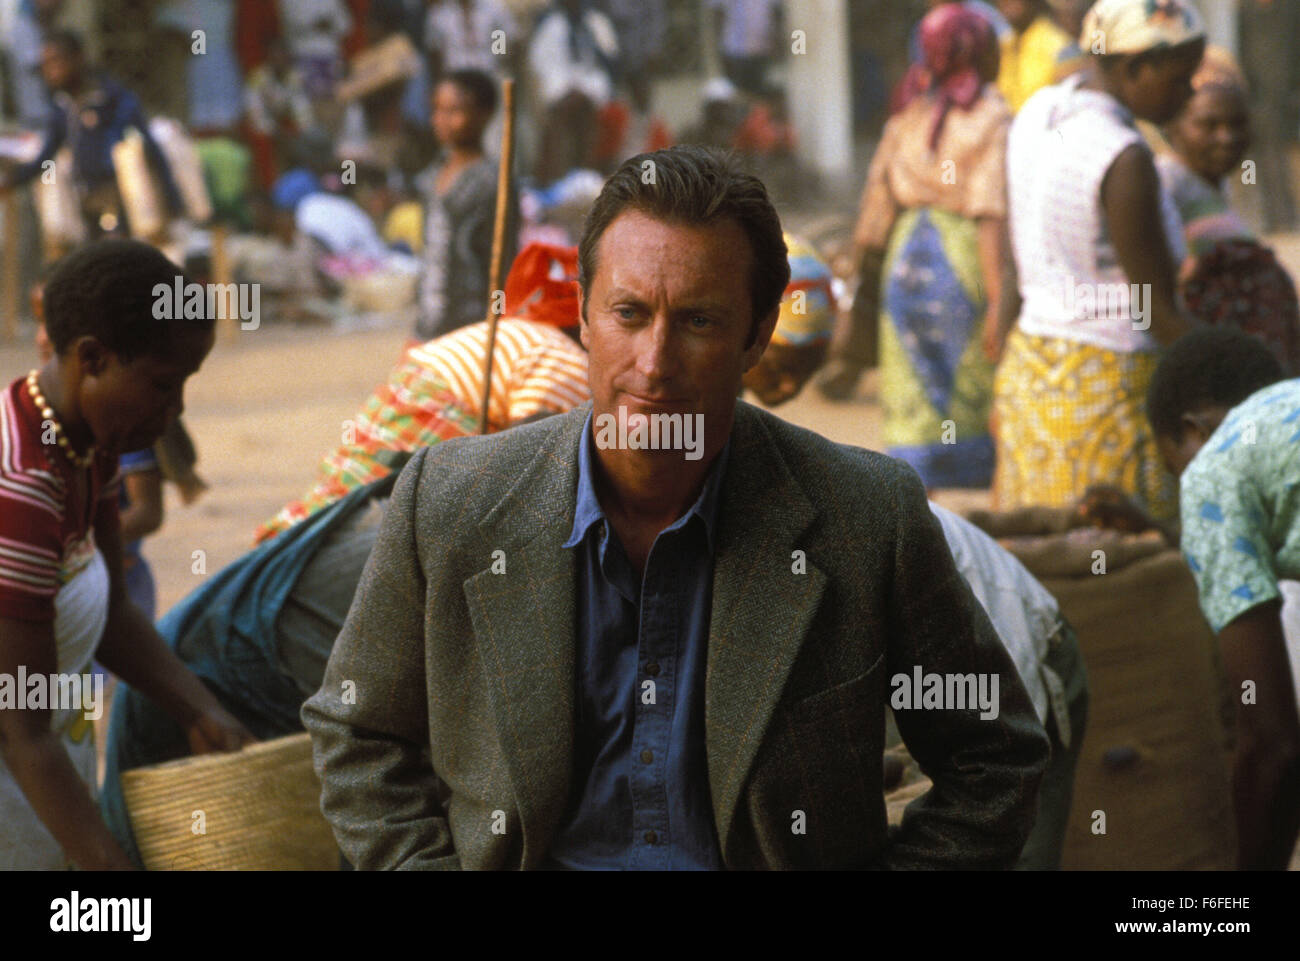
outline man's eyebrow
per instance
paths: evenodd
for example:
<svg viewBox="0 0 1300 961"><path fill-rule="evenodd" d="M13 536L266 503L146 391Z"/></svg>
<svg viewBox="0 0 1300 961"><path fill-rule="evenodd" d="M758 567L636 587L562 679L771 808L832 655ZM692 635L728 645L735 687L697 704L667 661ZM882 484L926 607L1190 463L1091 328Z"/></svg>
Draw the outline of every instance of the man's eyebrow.
<svg viewBox="0 0 1300 961"><path fill-rule="evenodd" d="M612 287L607 291L606 300L610 301L617 300L627 300L637 302L643 302L643 298L635 292L629 289L621 287Z"/></svg>
<svg viewBox="0 0 1300 961"><path fill-rule="evenodd" d="M727 300L703 296L689 299L673 306L673 313L680 314L690 312L712 312L725 311L733 309L732 303ZM642 305L647 301L634 291L620 287L613 287L607 293L605 299L606 303L621 301Z"/></svg>

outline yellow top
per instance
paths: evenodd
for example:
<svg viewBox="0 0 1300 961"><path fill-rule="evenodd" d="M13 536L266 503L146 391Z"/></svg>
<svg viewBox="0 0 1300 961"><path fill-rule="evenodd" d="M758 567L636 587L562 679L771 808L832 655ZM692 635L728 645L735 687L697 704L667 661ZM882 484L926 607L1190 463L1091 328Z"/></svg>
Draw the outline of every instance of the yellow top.
<svg viewBox="0 0 1300 961"><path fill-rule="evenodd" d="M1013 112L1017 112L1033 93L1045 86L1057 82L1073 70L1068 57L1063 60L1061 53L1073 44L1071 38L1045 14L1035 19L1022 35L1009 30L1000 42L1001 56L997 86Z"/></svg>
<svg viewBox="0 0 1300 961"><path fill-rule="evenodd" d="M405 241L415 254L421 253L423 243L423 210L420 204L414 201L407 201L396 205L389 213L383 226L382 235L385 242L390 244L399 241Z"/></svg>

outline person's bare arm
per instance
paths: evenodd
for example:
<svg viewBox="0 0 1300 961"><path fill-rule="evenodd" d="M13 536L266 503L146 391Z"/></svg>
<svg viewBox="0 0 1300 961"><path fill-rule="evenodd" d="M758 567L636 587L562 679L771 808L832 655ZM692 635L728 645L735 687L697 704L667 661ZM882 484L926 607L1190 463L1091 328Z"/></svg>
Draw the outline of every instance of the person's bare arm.
<svg viewBox="0 0 1300 961"><path fill-rule="evenodd" d="M29 804L69 858L83 870L130 870L133 866L103 822L88 789L75 769L58 733L52 732L50 711L22 708L0 709L0 752ZM58 670L53 623L0 618L0 673L15 677L21 665L29 675L51 675Z"/></svg>
<svg viewBox="0 0 1300 961"><path fill-rule="evenodd" d="M1003 266L1004 238L1006 231L1006 222L1004 218L981 217L977 221L977 242L978 254L987 303L983 344L985 355L994 362L1000 357L1005 332L1002 328L1003 304L1005 275Z"/></svg>
<svg viewBox="0 0 1300 961"><path fill-rule="evenodd" d="M101 510L95 523L95 538L111 577L108 620L96 654L101 664L157 703L186 730L191 749L196 753L218 750L234 750L256 739L222 707L215 697L164 642L150 621L126 596L121 547L121 533L117 512Z"/></svg>
<svg viewBox="0 0 1300 961"><path fill-rule="evenodd" d="M858 282L849 311L837 315L829 352L830 356L848 361L856 368L874 366L878 361L876 341L879 318L879 286L885 251L876 247L858 248Z"/></svg>
<svg viewBox="0 0 1300 961"><path fill-rule="evenodd" d="M121 541L131 543L152 533L160 528L164 517L161 470L155 469L132 472L124 476L123 481L131 505L120 513Z"/></svg>
<svg viewBox="0 0 1300 961"><path fill-rule="evenodd" d="M998 356L991 359L998 360L1007 338L1018 321L1023 301L1019 288L1018 271L1008 221L1003 219L1003 227L999 240L999 264L1002 277L1000 311L996 319L1000 337Z"/></svg>
<svg viewBox="0 0 1300 961"><path fill-rule="evenodd" d="M878 322L880 285L885 257L885 250L871 246L860 251L858 276L859 282L853 302L853 310L866 329L872 329Z"/></svg>
<svg viewBox="0 0 1300 961"><path fill-rule="evenodd" d="M1134 496L1114 485L1097 484L1089 486L1074 507L1073 526L1091 526L1133 533L1140 533L1152 529L1157 530L1169 546L1176 548L1180 545L1181 524L1178 518L1160 522L1152 517Z"/></svg>
<svg viewBox="0 0 1300 961"><path fill-rule="evenodd" d="M1280 602L1276 599L1248 610L1224 627L1218 636L1224 670L1237 704L1237 735L1232 777L1238 835L1238 868L1245 870L1285 870L1300 833L1300 724L1280 614ZM1250 681L1254 687L1254 703L1243 703L1243 686Z"/></svg>
<svg viewBox="0 0 1300 961"><path fill-rule="evenodd" d="M1150 333L1161 345L1167 345L1191 329L1192 324L1179 307L1176 292L1177 265L1171 253L1162 223L1159 178L1149 151L1142 144L1134 144L1119 154L1104 178L1101 190L1101 202L1108 232L1120 264L1131 284L1142 285L1142 305L1149 313Z"/></svg>

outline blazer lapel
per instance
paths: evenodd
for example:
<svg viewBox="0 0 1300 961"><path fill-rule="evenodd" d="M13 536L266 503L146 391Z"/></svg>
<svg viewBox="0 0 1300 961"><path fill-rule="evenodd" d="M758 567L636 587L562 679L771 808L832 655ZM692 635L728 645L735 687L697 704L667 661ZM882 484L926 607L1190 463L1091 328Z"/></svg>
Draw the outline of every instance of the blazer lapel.
<svg viewBox="0 0 1300 961"><path fill-rule="evenodd" d="M518 807L523 838L522 867L537 867L547 852L567 800L572 767L574 708L575 571L573 554L561 547L571 529L576 493L578 444L588 404L570 413L541 447L507 494L478 525L487 552L504 551L505 572L494 573L491 565L465 582L464 589L505 764Z"/></svg>
<svg viewBox="0 0 1300 961"><path fill-rule="evenodd" d="M732 436L733 445L722 495L707 661L705 719L709 779L718 838L725 860L735 811L741 791L825 589L826 575L805 558L806 572L797 574L793 552L801 548L798 539L817 515L752 408L738 402Z"/></svg>

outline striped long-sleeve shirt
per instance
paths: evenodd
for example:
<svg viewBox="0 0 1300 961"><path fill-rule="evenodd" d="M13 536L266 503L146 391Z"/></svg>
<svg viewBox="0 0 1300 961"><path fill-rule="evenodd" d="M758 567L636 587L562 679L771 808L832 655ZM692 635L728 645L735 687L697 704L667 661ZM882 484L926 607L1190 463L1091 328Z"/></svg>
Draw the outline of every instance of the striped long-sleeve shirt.
<svg viewBox="0 0 1300 961"><path fill-rule="evenodd" d="M386 450L407 452L478 431L488 333L486 321L462 328L408 350L386 384L377 388L347 427L344 442L321 462L316 483L301 500L291 502L256 531L255 541L260 543L337 500L356 488L384 477L391 469L376 456ZM586 354L577 343L553 326L519 318L503 318L499 323L493 358L492 391L488 423L490 431L498 431L541 412L563 413L590 399Z"/></svg>

